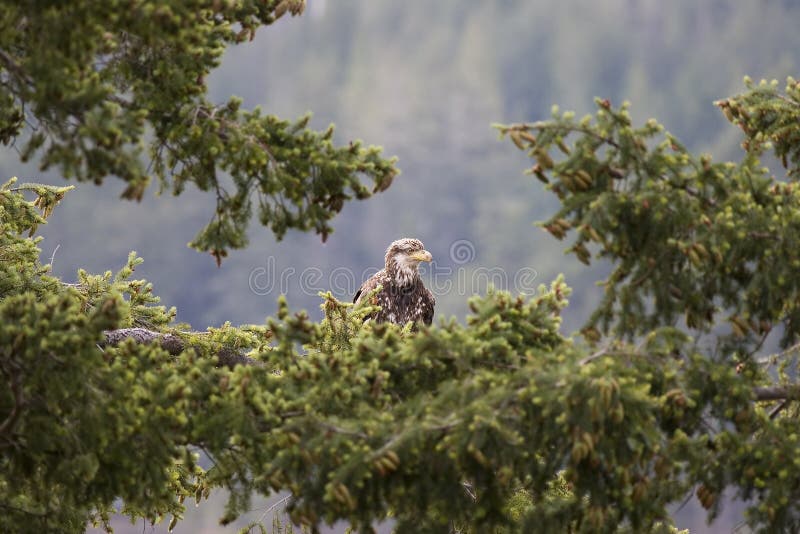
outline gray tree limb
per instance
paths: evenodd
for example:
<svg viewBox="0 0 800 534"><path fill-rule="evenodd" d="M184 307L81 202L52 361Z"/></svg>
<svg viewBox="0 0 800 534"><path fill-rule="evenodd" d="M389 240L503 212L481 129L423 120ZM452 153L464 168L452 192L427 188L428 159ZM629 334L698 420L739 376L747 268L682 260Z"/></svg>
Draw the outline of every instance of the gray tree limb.
<svg viewBox="0 0 800 534"><path fill-rule="evenodd" d="M100 346L115 346L127 339L133 339L136 343L147 344L158 343L160 347L173 356L177 355L193 346L186 342L182 337L172 334L166 334L142 328L125 328L123 329L105 331L105 342ZM262 365L258 361L246 356L239 351L230 347L220 346L217 351L217 356L220 364L232 368L238 365Z"/></svg>
<svg viewBox="0 0 800 534"><path fill-rule="evenodd" d="M788 386L780 386L758 387L754 388L754 392L757 400L762 401L789 400L800 400L800 385L792 385Z"/></svg>

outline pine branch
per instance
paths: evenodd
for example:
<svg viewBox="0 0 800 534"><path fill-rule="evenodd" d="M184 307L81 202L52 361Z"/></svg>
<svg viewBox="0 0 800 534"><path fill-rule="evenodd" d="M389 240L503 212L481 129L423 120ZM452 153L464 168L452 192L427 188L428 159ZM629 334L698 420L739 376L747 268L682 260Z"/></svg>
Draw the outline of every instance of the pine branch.
<svg viewBox="0 0 800 534"><path fill-rule="evenodd" d="M756 401L783 401L780 408L776 409L775 416L789 401L796 401L800 400L800 383L783 386L765 386L755 387L753 391ZM611 351L609 347L605 347L590 355L580 361L581 366L585 365L603 356L610 355L620 355L620 351ZM629 355L635 356L640 354L639 347ZM796 345L784 352L789 352L796 349Z"/></svg>
<svg viewBox="0 0 800 534"><path fill-rule="evenodd" d="M193 345L176 334L166 334L142 328L125 328L116 330L104 331L106 341L100 346L115 346L128 339L133 339L136 343L149 344L158 342L160 347L175 357L190 348L199 348L199 345ZM219 364L231 368L237 365L262 365L262 363L246 356L239 351L230 347L220 346L216 354L219 360ZM203 335L203 332L191 332L192 335Z"/></svg>
<svg viewBox="0 0 800 534"><path fill-rule="evenodd" d="M4 50L0 49L0 62L8 71L12 72L21 80L26 84L31 84L32 82L30 78L25 71L11 55Z"/></svg>

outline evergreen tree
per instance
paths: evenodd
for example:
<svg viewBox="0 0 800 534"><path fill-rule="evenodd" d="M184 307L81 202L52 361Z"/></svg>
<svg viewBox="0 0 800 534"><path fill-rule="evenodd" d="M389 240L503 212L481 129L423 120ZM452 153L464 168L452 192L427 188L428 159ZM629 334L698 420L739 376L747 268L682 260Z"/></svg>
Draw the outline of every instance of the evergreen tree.
<svg viewBox="0 0 800 534"><path fill-rule="evenodd" d="M0 113L0 142L18 144L23 162L38 156L42 169L58 168L65 177L99 184L110 174L128 183L122 197L139 200L152 177L158 180L160 188L179 195L189 184L216 194L216 208L209 223L190 245L214 255L219 262L229 248L242 248L247 242L245 230L255 208L259 221L281 238L289 228L318 232L324 240L331 231L330 220L350 197L365 198L388 187L397 171L391 161L380 158L380 149L354 142L342 148L332 145L333 126L321 133L307 129L309 115L292 122L265 114L259 109L244 111L237 97L217 106L206 99L205 77L218 64L226 46L253 39L257 29L287 14L296 15L303 11L306 0L153 2L146 1L85 1L68 3L2 2ZM374 183L371 188L363 183L362 177Z"/></svg>
<svg viewBox="0 0 800 534"><path fill-rule="evenodd" d="M288 490L291 520L311 528L343 518L359 531L391 516L400 532L670 531L669 506L695 493L713 520L724 490L731 488L750 503L747 521L765 532L800 530L796 368L800 314L796 269L800 264L800 195L793 183L800 164L800 86L790 78L784 91L766 82L716 104L745 135L742 161L721 163L690 153L654 120L635 128L626 110L599 99L597 112L580 120L555 109L551 121L497 127L534 160L530 171L558 196L562 209L541 226L559 240L575 233L569 250L586 263L602 257L614 264L600 307L580 333L564 334L558 328L569 290L560 278L528 299L497 290L471 299L466 325L450 320L417 332L387 324L362 323L371 308L346 304L323 294L324 320L317 324L284 303L265 324L194 331L173 323L174 311L159 305L148 282L132 278L140 259L133 253L118 273L79 274L75 285L56 280L39 260L36 231L70 188L7 181L0 189L0 390L0 528L4 531L83 531L88 521L106 525L119 500L124 514L154 521L180 521L186 497L201 503L215 487L231 493L222 524L246 511L252 495ZM304 7L301 0L257 2L140 2L2 3L0 42L0 129L4 143L20 143L23 160L35 156L70 178L99 181L112 174L128 182L127 197L140 197L151 174L178 194L189 181L216 194L219 209L194 244L220 258L228 248L244 245L244 228L257 201L262 222L280 236L289 227L328 233L330 219L350 196L363 197L387 187L396 170L373 149L332 146L330 136L229 104L215 107L204 100L203 78L227 45L249 38L256 28ZM758 160L771 150L787 169L779 181ZM771 333L780 337L782 352L766 357L761 352ZM139 159L147 145L151 164ZM201 454L213 465L203 470Z"/></svg>

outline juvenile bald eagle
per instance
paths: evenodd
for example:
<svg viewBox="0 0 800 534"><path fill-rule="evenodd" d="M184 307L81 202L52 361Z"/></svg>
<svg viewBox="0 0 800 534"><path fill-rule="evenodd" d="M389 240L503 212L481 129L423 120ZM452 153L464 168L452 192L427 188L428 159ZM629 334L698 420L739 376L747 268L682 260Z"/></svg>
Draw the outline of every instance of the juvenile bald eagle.
<svg viewBox="0 0 800 534"><path fill-rule="evenodd" d="M416 239L404 238L393 242L386 250L385 259L385 267L363 283L352 301L356 304L379 285L383 288L372 299L371 304L381 306L380 310L368 317L378 322L391 322L402 326L411 321L428 325L432 323L434 313L435 299L433 295L424 285L418 273L418 266L421 261L430 262L432 258L431 254L425 250L422 242Z"/></svg>

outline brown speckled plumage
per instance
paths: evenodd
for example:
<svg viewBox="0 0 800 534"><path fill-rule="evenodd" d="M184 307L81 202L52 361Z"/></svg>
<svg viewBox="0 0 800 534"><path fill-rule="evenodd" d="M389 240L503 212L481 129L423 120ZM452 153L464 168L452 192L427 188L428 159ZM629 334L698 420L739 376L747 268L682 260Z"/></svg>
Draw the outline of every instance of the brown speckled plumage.
<svg viewBox="0 0 800 534"><path fill-rule="evenodd" d="M416 239L405 238L393 242L386 251L384 268L363 283L352 301L357 303L379 285L383 288L374 296L371 304L382 307L379 311L367 317L378 322L390 322L403 326L409 321L430 325L433 319L435 302L434 296L424 285L419 275L417 268L420 261L431 261L431 254L425 250L422 242Z"/></svg>

